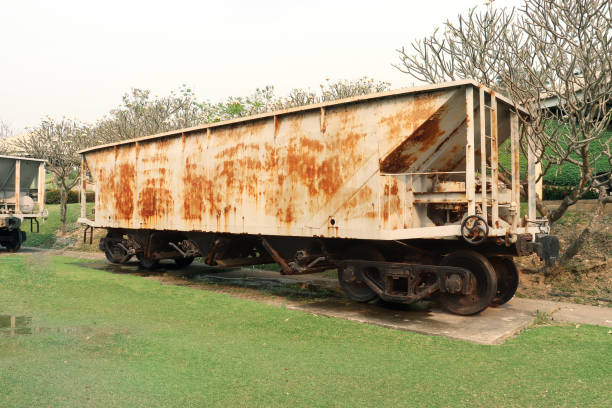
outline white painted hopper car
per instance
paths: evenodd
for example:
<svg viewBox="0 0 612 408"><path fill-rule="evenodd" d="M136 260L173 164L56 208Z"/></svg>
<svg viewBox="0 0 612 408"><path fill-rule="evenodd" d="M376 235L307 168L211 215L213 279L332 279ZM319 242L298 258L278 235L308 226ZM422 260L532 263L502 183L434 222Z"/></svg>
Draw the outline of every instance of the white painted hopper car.
<svg viewBox="0 0 612 408"><path fill-rule="evenodd" d="M341 288L355 301L369 301L379 297L389 301L409 303L437 294L443 306L454 313L475 314L490 305L499 305L513 297L519 278L511 257L536 252L549 262L558 255L558 240L549 234L546 221L535 217L534 163L529 166L529 212L523 217L520 210L519 116L528 120L527 113L509 100L472 81L468 80L344 99L174 131L81 150L83 182L92 181L95 191L95 219L86 218L84 192L81 221L89 228L106 228L109 235L100 244L110 262L124 262L136 255L144 266L152 269L160 259L171 259L184 266L200 255L211 265L234 266L278 262L284 274L310 273L337 268ZM498 146L509 138L512 159L510 183L501 182L498 169Z"/></svg>

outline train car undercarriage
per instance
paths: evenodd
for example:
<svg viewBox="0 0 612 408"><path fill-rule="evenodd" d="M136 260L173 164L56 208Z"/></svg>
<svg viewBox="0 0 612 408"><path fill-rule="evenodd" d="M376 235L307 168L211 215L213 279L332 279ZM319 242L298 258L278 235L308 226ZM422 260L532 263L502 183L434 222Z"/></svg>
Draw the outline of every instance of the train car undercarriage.
<svg viewBox="0 0 612 408"><path fill-rule="evenodd" d="M202 257L208 266L231 267L278 263L283 275L311 274L337 268L340 287L350 299L360 302L368 302L378 298L391 302L408 304L433 297L449 312L462 315L476 314L489 306L499 306L509 301L514 295L518 286L518 271L512 257L536 252L543 260L554 259L558 252L558 241L549 235L536 236L536 242L531 242L531 235L520 237L515 244L501 245L492 240L477 246L458 240L402 240L392 241L272 236L191 232L109 229L107 236L100 241L100 249L104 251L109 262L123 264L136 257L144 269L154 270L164 258L174 260L178 267L187 267L197 257Z"/></svg>

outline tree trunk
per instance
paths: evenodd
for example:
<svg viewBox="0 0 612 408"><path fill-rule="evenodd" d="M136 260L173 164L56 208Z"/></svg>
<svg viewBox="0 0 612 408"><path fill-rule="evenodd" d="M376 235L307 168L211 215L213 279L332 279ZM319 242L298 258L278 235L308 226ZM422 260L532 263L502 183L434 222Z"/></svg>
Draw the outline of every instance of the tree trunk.
<svg viewBox="0 0 612 408"><path fill-rule="evenodd" d="M576 203L576 200L569 196L565 196L559 206L552 211L547 215L549 222L552 224L558 220L564 215L568 208Z"/></svg>
<svg viewBox="0 0 612 408"><path fill-rule="evenodd" d="M67 202L67 198L68 194L66 190L65 186L61 186L60 189L60 213L61 229L61 233L63 236L66 232L66 224Z"/></svg>
<svg viewBox="0 0 612 408"><path fill-rule="evenodd" d="M560 260L560 264L565 264L571 260L582 248L584 244L588 239L591 234L594 225L604 214L605 205L612 202L612 197L607 194L603 186L600 190L597 209L586 227L581 232L575 241L571 243L562 256Z"/></svg>
<svg viewBox="0 0 612 408"><path fill-rule="evenodd" d="M564 198L559 206L548 214L548 219L551 225L552 224L561 218L568 208L576 203L585 193L589 191L589 182L591 179L592 170L588 161L588 152L585 146L582 150L583 164L583 172L581 178L577 187L566 196ZM603 200L607 194L603 189L599 196L599 203L601 206ZM584 232L588 229L595 218L595 215L587 227Z"/></svg>

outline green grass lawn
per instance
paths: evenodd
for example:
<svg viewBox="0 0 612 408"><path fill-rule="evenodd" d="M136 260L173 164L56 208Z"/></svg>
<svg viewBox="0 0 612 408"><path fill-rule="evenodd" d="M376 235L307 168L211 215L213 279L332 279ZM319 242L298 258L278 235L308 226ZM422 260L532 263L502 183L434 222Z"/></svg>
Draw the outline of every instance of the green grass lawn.
<svg viewBox="0 0 612 408"><path fill-rule="evenodd" d="M45 221L39 220L40 226L40 233L31 233L29 229L29 221L25 222L22 228L27 234L26 242L22 245L29 247L36 247L51 248L56 241L56 234L59 230L61 225L59 203L52 205L46 205L49 215ZM68 204L67 219L67 232L82 228L81 224L75 224L80 215L80 203ZM93 207L93 203L88 203L88 211L90 212Z"/></svg>
<svg viewBox="0 0 612 408"><path fill-rule="evenodd" d="M0 336L0 406L123 406L182 406L350 407L441 406L513 407L543 406L600 407L612 405L612 337L607 328L587 326L543 327L531 329L499 346L482 346L444 338L420 335L308 314L184 287L166 285L141 277L111 273L78 266L81 261L47 255L4 255L0 255L0 314L32 317L32 327L40 327L39 333L8 336L5 328Z"/></svg>

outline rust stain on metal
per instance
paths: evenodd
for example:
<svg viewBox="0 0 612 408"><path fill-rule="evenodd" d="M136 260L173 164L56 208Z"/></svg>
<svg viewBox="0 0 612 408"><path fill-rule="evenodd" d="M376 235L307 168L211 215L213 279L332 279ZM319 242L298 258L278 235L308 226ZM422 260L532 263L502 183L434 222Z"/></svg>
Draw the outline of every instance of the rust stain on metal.
<svg viewBox="0 0 612 408"><path fill-rule="evenodd" d="M109 186L112 190L114 198L114 204L117 211L117 218L124 220L131 220L133 216L134 204L134 199L133 195L135 187L135 170L133 164L129 163L121 163L118 168L118 176L112 177L113 183Z"/></svg>
<svg viewBox="0 0 612 408"><path fill-rule="evenodd" d="M414 97L413 101L390 115L385 116L380 119L378 124L387 128L389 137L395 137L403 133L412 128L414 123L419 123L428 119L432 114L438 100L438 95L426 93Z"/></svg>
<svg viewBox="0 0 612 408"><path fill-rule="evenodd" d="M397 196L398 192L398 189L397 182L394 181L394 182L391 188L390 193L393 196Z"/></svg>
<svg viewBox="0 0 612 408"><path fill-rule="evenodd" d="M279 124L279 119L277 115L274 115L273 119L274 121L274 139L275 141L278 134Z"/></svg>
<svg viewBox="0 0 612 408"><path fill-rule="evenodd" d="M159 218L165 217L172 203L171 195L169 191L165 189L161 189L153 183L149 182L146 185L141 191L139 195L139 204L140 214L146 224L150 221L149 219L154 217Z"/></svg>
<svg viewBox="0 0 612 408"><path fill-rule="evenodd" d="M183 177L183 187L188 194L184 194L183 207L183 215L186 220L191 221L201 221L203 213L205 208L206 188L208 181L205 176L201 174L199 165L192 160L191 157L187 157L185 165L185 169Z"/></svg>
<svg viewBox="0 0 612 408"><path fill-rule="evenodd" d="M402 201L399 195L399 187L398 180L394 177L387 177L385 183L383 191L382 209L381 210L383 223L385 229L397 229L403 227L402 214L403 214Z"/></svg>
<svg viewBox="0 0 612 408"><path fill-rule="evenodd" d="M466 122L465 118L460 124L441 141L431 154L434 155L439 152L442 148L446 146L449 141L453 140L456 134L462 129ZM455 145L452 149L450 153L451 157L455 155L459 146ZM447 170L450 168L442 166L439 170Z"/></svg>
<svg viewBox="0 0 612 408"><path fill-rule="evenodd" d="M392 152L384 158L380 165L381 171L389 173L399 173L405 171L419 158L421 154L427 151L438 143L440 136L445 135L444 131L440 129L440 124L441 118L446 108L443 106L425 120L424 120L418 128L410 135ZM414 120L412 117L404 120Z"/></svg>
<svg viewBox="0 0 612 408"><path fill-rule="evenodd" d="M459 145L461 144L456 144L449 151L449 152L446 156L449 158L441 164L440 169L443 170L451 170L455 168L459 163L463 162L465 158L463 154L459 154L465 149L465 144Z"/></svg>

